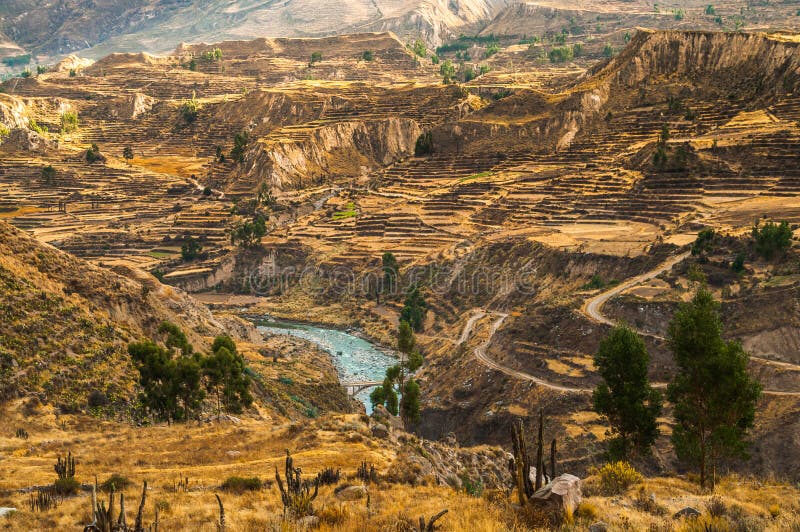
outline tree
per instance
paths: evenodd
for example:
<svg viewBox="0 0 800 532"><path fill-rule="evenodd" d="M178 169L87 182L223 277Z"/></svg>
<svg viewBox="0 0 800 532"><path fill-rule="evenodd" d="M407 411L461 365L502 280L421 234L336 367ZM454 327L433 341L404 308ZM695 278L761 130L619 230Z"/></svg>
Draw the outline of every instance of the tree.
<svg viewBox="0 0 800 532"><path fill-rule="evenodd" d="M370 400L373 407L374 408L379 405L385 406L391 415L397 415L399 411L398 408L398 397L394 387L393 379L391 379L389 375L390 367L387 371L387 375L384 380L382 385L374 390L370 395Z"/></svg>
<svg viewBox="0 0 800 532"><path fill-rule="evenodd" d="M452 81L455 76L456 71L455 67L452 62L448 58L441 63L440 68L440 74L442 75L444 84L448 84Z"/></svg>
<svg viewBox="0 0 800 532"><path fill-rule="evenodd" d="M176 419L183 420L190 419L202 404L205 394L201 387L202 383L202 365L203 359L201 355L197 353L179 356L175 360L175 379L174 383L175 395L178 399L180 406Z"/></svg>
<svg viewBox="0 0 800 532"><path fill-rule="evenodd" d="M363 60L369 62L373 61L374 57L374 53L370 50L367 50L363 52L362 57Z"/></svg>
<svg viewBox="0 0 800 532"><path fill-rule="evenodd" d="M163 321L158 328L158 334L166 334L165 344L168 349L178 349L182 355L190 355L193 351L193 347L189 342L184 332L176 325L167 321Z"/></svg>
<svg viewBox="0 0 800 532"><path fill-rule="evenodd" d="M180 114L183 120L186 124L190 124L194 122L197 118L200 110L200 105L197 99L195 94L193 93L191 99L184 101L181 105L179 109Z"/></svg>
<svg viewBox="0 0 800 532"><path fill-rule="evenodd" d="M749 356L738 342L723 340L721 320L718 311L719 305L705 287L700 287L690 303L682 304L669 325L668 342L679 370L668 388L668 398L674 405L675 427L673 431L672 440L679 458L699 468L701 486L713 488L716 478L716 467L722 458L747 457L746 435L754 422L756 404L761 392L761 385L746 372Z"/></svg>
<svg viewBox="0 0 800 532"><path fill-rule="evenodd" d="M385 293L394 294L397 289L399 276L399 265L395 256L390 252L385 252L382 257L383 283L382 289L381 291Z"/></svg>
<svg viewBox="0 0 800 532"><path fill-rule="evenodd" d="M174 420L177 409L177 399L174 392L175 370L175 365L170 353L153 342L132 343L128 347L128 352L139 372L139 383L142 387L140 400L145 408L156 415L157 419L169 421Z"/></svg>
<svg viewBox="0 0 800 532"><path fill-rule="evenodd" d="M235 226L231 233L231 243L235 245L238 243L243 247L250 248L259 246L262 238L266 233L266 224L265 219L261 216L257 216L251 221L245 221Z"/></svg>
<svg viewBox="0 0 800 532"><path fill-rule="evenodd" d="M407 322L412 327L414 331L421 331L427 311L427 305L419 290L418 286L415 284L409 287L404 305L401 311L400 319Z"/></svg>
<svg viewBox="0 0 800 532"><path fill-rule="evenodd" d="M103 161L104 159L103 155L100 152L99 148L97 144L92 144L85 154L85 159L87 163L92 164L99 161Z"/></svg>
<svg viewBox="0 0 800 532"><path fill-rule="evenodd" d="M400 407L403 418L408 422L414 423L418 421L420 417L420 388L416 381L411 377L406 383L403 389L402 399Z"/></svg>
<svg viewBox="0 0 800 532"><path fill-rule="evenodd" d="M200 255L203 249L203 247L198 240L190 236L184 240L181 249L181 255L184 261L191 261L197 259Z"/></svg>
<svg viewBox="0 0 800 532"><path fill-rule="evenodd" d="M770 260L777 256L783 255L790 247L793 233L787 221L783 221L779 224L772 222L768 222L759 227L759 222L757 219L752 229L752 236L755 242L755 248L757 253L766 260Z"/></svg>
<svg viewBox="0 0 800 532"><path fill-rule="evenodd" d="M412 44L412 50L414 54L420 57L426 57L427 53L427 49L425 44L422 40L418 39Z"/></svg>
<svg viewBox="0 0 800 532"><path fill-rule="evenodd" d="M595 364L604 382L598 385L593 394L594 409L601 415L607 418L612 432L616 437L611 441L610 453L613 459L627 459L632 451L642 454L647 454L659 435L657 418L661 411L662 398L660 393L650 386L647 375L649 358L644 342L634 330L624 325L617 325L602 341L594 358Z"/></svg>
<svg viewBox="0 0 800 532"><path fill-rule="evenodd" d="M602 53L604 57L609 58L613 57L614 53L614 48L608 43L604 45L604 47Z"/></svg>
<svg viewBox="0 0 800 532"><path fill-rule="evenodd" d="M130 161L134 158L134 153L133 149L129 146L127 146L123 149L123 153L122 155L128 165L130 165Z"/></svg>
<svg viewBox="0 0 800 532"><path fill-rule="evenodd" d="M316 63L322 61L322 54L320 51L316 51L311 54L311 55L309 66L311 66Z"/></svg>
<svg viewBox="0 0 800 532"><path fill-rule="evenodd" d="M407 355L414 351L416 343L415 337L411 327L407 321L401 320L399 325L398 336L398 347L399 351Z"/></svg>
<svg viewBox="0 0 800 532"><path fill-rule="evenodd" d="M76 131L78 128L78 116L77 112L73 111L65 111L61 116L61 129L62 133L68 133Z"/></svg>
<svg viewBox="0 0 800 532"><path fill-rule="evenodd" d="M253 398L249 391L251 383L250 377L245 374L245 361L241 354L237 352L235 344L229 336L219 336L215 339L211 354L203 360L203 372L207 390L216 397L218 415L224 406L225 412L237 414L241 413L245 407L249 407L253 403Z"/></svg>
<svg viewBox="0 0 800 532"><path fill-rule="evenodd" d="M234 146L231 152L231 158L236 162L240 163L244 161L244 156L247 146L249 142L249 136L247 131L243 131L235 135L234 142Z"/></svg>
<svg viewBox="0 0 800 532"><path fill-rule="evenodd" d="M56 175L56 170L51 164L42 168L41 173L42 179L46 185L50 185L54 182Z"/></svg>

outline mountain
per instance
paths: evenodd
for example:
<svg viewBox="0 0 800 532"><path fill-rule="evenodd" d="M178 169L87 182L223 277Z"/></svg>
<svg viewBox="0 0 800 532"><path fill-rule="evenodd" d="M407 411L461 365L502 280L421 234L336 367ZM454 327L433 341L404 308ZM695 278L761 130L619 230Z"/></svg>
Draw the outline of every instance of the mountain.
<svg viewBox="0 0 800 532"><path fill-rule="evenodd" d="M79 51L88 57L97 58L112 52L136 51L163 52L171 50L181 42L204 42L262 37L306 37L368 31L392 31L407 41L421 37L433 46L463 31L476 30L478 24L490 20L505 5L506 0L342 0L332 2L320 0L239 0L234 2L221 0L104 0L58 0L39 3L22 0L11 0L0 7L0 54L7 56L18 55L18 48L38 56L55 57ZM3 47L3 32L10 44Z"/></svg>

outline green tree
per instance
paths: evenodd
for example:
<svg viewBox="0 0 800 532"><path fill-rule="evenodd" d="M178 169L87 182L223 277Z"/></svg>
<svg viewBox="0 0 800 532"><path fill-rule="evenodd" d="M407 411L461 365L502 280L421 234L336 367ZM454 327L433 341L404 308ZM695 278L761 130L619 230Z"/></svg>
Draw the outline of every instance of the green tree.
<svg viewBox="0 0 800 532"><path fill-rule="evenodd" d="M54 182L56 175L56 170L51 164L42 168L41 173L42 179L46 185L50 185Z"/></svg>
<svg viewBox="0 0 800 532"><path fill-rule="evenodd" d="M309 65L310 66L314 64L322 61L323 55L322 57L322 52L318 51L316 51L311 54Z"/></svg>
<svg viewBox="0 0 800 532"><path fill-rule="evenodd" d="M205 394L201 387L202 383L202 358L200 354L196 353L189 355L184 355L180 356L175 359L175 379L174 384L175 390L175 394L179 401L180 407L176 419L183 420L191 419L198 410L202 404Z"/></svg>
<svg viewBox="0 0 800 532"><path fill-rule="evenodd" d="M153 342L148 341L139 343L133 343L128 346L128 352L139 373L139 383L142 388L140 400L144 407L159 420L172 421L175 417L178 409L174 383L175 379L175 364L171 357L171 353Z"/></svg>
<svg viewBox="0 0 800 532"><path fill-rule="evenodd" d="M614 53L614 51L613 47L609 44L605 44L602 53L604 57L609 58L613 57Z"/></svg>
<svg viewBox="0 0 800 532"><path fill-rule="evenodd" d="M432 154L434 150L432 132L428 131L421 134L416 141L415 146L415 156L420 156Z"/></svg>
<svg viewBox="0 0 800 532"><path fill-rule="evenodd" d="M134 158L134 153L133 149L129 146L126 146L123 150L123 157L127 163L129 165L130 165L130 161Z"/></svg>
<svg viewBox="0 0 800 532"><path fill-rule="evenodd" d="M594 390L593 397L594 409L601 415L607 418L615 437L610 444L610 454L614 460L627 459L632 453L647 454L659 435L657 418L661 411L662 399L661 394L651 387L647 377L649 358L645 344L638 334L628 326L618 325L602 340L594 358L595 364L604 381Z"/></svg>
<svg viewBox="0 0 800 532"><path fill-rule="evenodd" d="M445 59L440 65L440 74L442 75L444 84L448 84L452 82L453 78L455 77L456 69L452 62L448 59Z"/></svg>
<svg viewBox="0 0 800 532"><path fill-rule="evenodd" d="M747 373L749 356L738 342L723 340L721 319L718 310L719 305L705 287L700 287L690 303L682 304L669 325L668 342L679 370L668 388L668 398L674 405L675 427L673 431L672 440L679 458L699 468L701 485L713 487L716 480L716 466L722 458L747 458L747 434L754 422L756 404L761 392L761 385Z"/></svg>
<svg viewBox="0 0 800 532"><path fill-rule="evenodd" d="M427 49L425 44L422 40L418 39L412 44L412 50L414 53L416 55L423 58L427 56Z"/></svg>
<svg viewBox="0 0 800 532"><path fill-rule="evenodd" d="M99 148L96 144L92 144L85 154L85 159L87 163L92 164L99 161L103 161L104 159L103 155L100 152Z"/></svg>
<svg viewBox="0 0 800 532"><path fill-rule="evenodd" d="M197 259L200 255L202 253L203 247L198 240L190 236L183 241L181 248L181 255L184 261L191 261Z"/></svg>
<svg viewBox="0 0 800 532"><path fill-rule="evenodd" d="M251 221L245 221L240 223L234 227L231 233L231 243L236 245L237 243L243 247L248 248L257 247L261 242L262 237L266 234L266 224L265 219L261 216L257 216Z"/></svg>
<svg viewBox="0 0 800 532"><path fill-rule="evenodd" d="M203 373L206 380L206 390L216 398L218 415L223 408L228 413L238 414L251 405L254 397L250 394L251 378L245 374L246 367L244 359L237 351L235 344L229 336L218 336L215 340L212 349L212 353L203 360Z"/></svg>
<svg viewBox="0 0 800 532"><path fill-rule="evenodd" d="M756 252L764 259L770 260L777 256L783 255L790 247L793 233L787 221L783 221L779 224L772 222L768 222L760 227L758 219L752 229L751 233L755 243Z"/></svg>
<svg viewBox="0 0 800 532"><path fill-rule="evenodd" d="M367 50L363 52L362 57L363 60L369 62L373 61L374 57L374 55L372 51L371 50Z"/></svg>
<svg viewBox="0 0 800 532"><path fill-rule="evenodd" d="M167 321L163 321L158 328L158 333L166 336L164 343L168 349L178 349L182 355L190 355L193 351L193 347L189 342L184 332L176 325Z"/></svg>
<svg viewBox="0 0 800 532"><path fill-rule="evenodd" d="M381 292L391 294L395 294L398 286L399 272L399 265L395 256L390 251L383 254L382 258L383 284L381 288Z"/></svg>
<svg viewBox="0 0 800 532"><path fill-rule="evenodd" d="M406 297L405 302L400 315L400 319L407 322L411 326L414 331L421 331L427 311L427 305L419 290L418 286L415 284L409 287Z"/></svg>
<svg viewBox="0 0 800 532"><path fill-rule="evenodd" d="M77 112L73 111L65 111L61 116L61 129L62 133L68 133L76 131L78 128L78 116Z"/></svg>
<svg viewBox="0 0 800 532"><path fill-rule="evenodd" d="M234 142L234 146L231 152L231 158L236 162L240 163L244 161L244 156L247 146L249 142L249 135L247 131L243 131L235 135Z"/></svg>
<svg viewBox="0 0 800 532"><path fill-rule="evenodd" d="M420 417L420 388L416 381L411 377L404 385L400 408L403 419L407 422L414 423L418 421Z"/></svg>

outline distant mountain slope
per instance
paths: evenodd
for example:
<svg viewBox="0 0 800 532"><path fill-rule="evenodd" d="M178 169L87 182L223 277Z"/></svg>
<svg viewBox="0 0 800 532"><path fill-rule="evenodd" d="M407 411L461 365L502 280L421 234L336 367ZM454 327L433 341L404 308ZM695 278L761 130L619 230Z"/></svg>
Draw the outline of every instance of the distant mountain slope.
<svg viewBox="0 0 800 532"><path fill-rule="evenodd" d="M442 40L490 20L506 5L507 0L290 0L285 1L267 0L127 0L52 0L42 3L25 0L9 0L0 7L0 44L3 33L27 52L52 57L79 51L90 57L97 58L112 52L133 51L167 52L181 42L215 41L261 37L288 37L321 36L362 31L393 31L404 39L423 38L431 44L439 44Z"/></svg>

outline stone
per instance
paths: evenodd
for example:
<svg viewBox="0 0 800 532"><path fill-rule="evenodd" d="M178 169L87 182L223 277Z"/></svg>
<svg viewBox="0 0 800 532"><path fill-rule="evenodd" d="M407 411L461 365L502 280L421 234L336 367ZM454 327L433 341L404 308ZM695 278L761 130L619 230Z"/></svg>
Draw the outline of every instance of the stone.
<svg viewBox="0 0 800 532"><path fill-rule="evenodd" d="M588 531L591 532L607 532L608 528L608 524L602 521L598 521L589 526Z"/></svg>
<svg viewBox="0 0 800 532"><path fill-rule="evenodd" d="M387 438L389 435L389 429L385 425L378 423L372 427L372 435L378 438Z"/></svg>
<svg viewBox="0 0 800 532"><path fill-rule="evenodd" d="M581 493L581 482L579 478L570 474L562 474L533 494L530 500L536 504L542 504L552 506L560 509L565 512L571 513L575 511L582 498Z"/></svg>
<svg viewBox="0 0 800 532"><path fill-rule="evenodd" d="M673 519L678 519L682 518L693 519L699 517L701 514L701 512L693 507L688 506L676 512L673 516Z"/></svg>
<svg viewBox="0 0 800 532"><path fill-rule="evenodd" d="M0 517L2 517L13 514L17 511L17 509L12 507L0 507Z"/></svg>
<svg viewBox="0 0 800 532"><path fill-rule="evenodd" d="M365 485L354 485L343 487L335 492L335 496L339 499L345 501L352 501L366 498L368 491Z"/></svg>
<svg viewBox="0 0 800 532"><path fill-rule="evenodd" d="M239 457L241 454L241 452L237 450L230 450L225 452L228 457L234 458Z"/></svg>

